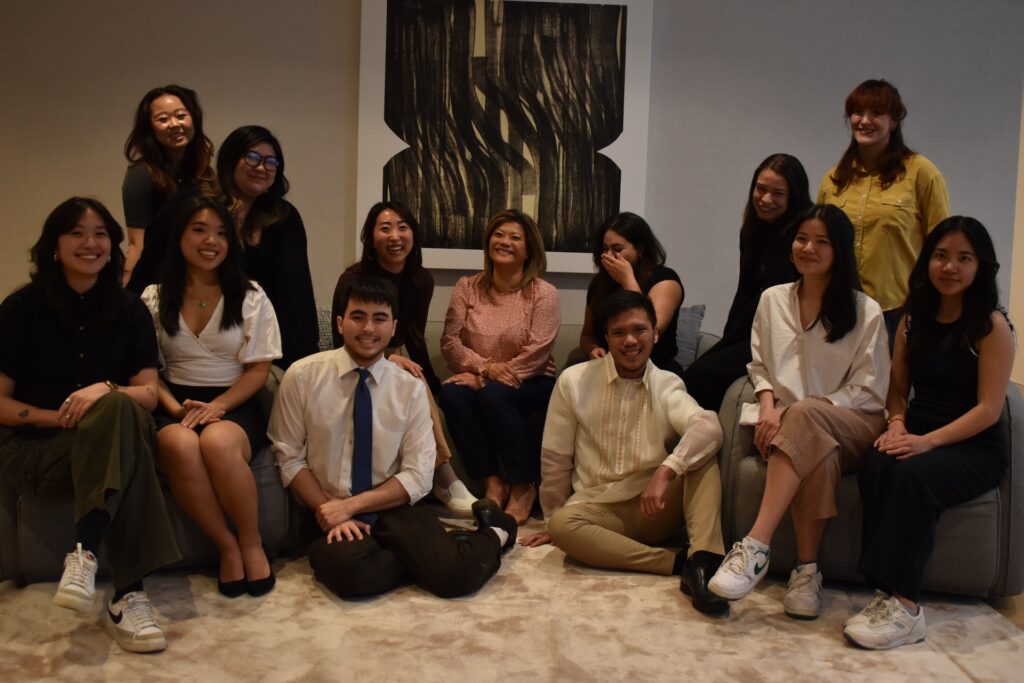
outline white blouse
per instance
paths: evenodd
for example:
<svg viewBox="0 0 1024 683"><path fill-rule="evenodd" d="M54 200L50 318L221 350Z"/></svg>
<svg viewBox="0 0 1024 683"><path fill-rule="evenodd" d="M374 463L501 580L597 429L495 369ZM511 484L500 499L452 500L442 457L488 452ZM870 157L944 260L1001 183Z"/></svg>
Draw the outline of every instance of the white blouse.
<svg viewBox="0 0 1024 683"><path fill-rule="evenodd" d="M883 410L888 386L890 363L886 330L881 309L877 302L861 292L856 292L857 324L841 339L831 343L826 340L826 331L820 321L806 331L801 326L797 282L770 287L762 293L752 328L751 341L752 360L747 367L755 392L773 390L777 405L787 406L807 397L824 398L837 406L877 414ZM743 406L741 424L756 424L759 410L757 402Z"/></svg>
<svg viewBox="0 0 1024 683"><path fill-rule="evenodd" d="M282 355L281 338L274 309L269 299L257 283L252 282L253 288L247 291L242 305L242 323L225 330L220 329L224 303L222 296L205 328L196 336L179 314L179 332L172 337L162 326L159 315L159 285L150 285L144 291L141 298L152 314L157 335L162 377L169 383L190 386L229 387L243 374L246 364L279 359Z"/></svg>

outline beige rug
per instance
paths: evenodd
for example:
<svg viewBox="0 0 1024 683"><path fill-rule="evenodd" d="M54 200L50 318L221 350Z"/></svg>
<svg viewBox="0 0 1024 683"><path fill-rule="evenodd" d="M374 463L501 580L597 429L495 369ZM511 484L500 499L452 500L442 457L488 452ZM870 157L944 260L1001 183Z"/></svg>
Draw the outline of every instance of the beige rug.
<svg viewBox="0 0 1024 683"><path fill-rule="evenodd" d="M280 583L266 598L229 600L217 594L214 577L197 574L166 574L150 578L146 585L161 616L170 649L158 655L134 655L121 651L103 631L99 600L90 618L51 605L54 583L18 587L0 583L0 681L348 681L485 682L494 681L786 681L1024 681L1024 633L983 602L932 596L927 600L928 638L923 643L887 652L868 652L848 646L840 635L845 618L868 601L868 592L828 588L823 616L814 622L796 622L782 614L783 581L767 579L752 596L733 605L729 618L709 618L694 611L673 578L607 572L581 567L550 546L539 549L515 548L496 575L478 595L445 602L411 585L374 600L342 602L314 582L306 559L274 562Z"/></svg>

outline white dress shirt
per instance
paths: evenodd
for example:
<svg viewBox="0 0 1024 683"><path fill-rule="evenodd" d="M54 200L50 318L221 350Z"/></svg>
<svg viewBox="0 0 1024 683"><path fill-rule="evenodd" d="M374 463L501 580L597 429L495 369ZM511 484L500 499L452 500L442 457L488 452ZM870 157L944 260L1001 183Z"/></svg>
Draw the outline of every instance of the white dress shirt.
<svg viewBox="0 0 1024 683"><path fill-rule="evenodd" d="M752 360L747 367L755 392L772 389L777 405L786 406L807 397L821 397L840 407L879 414L884 408L889 379L890 363L886 329L881 309L877 302L861 292L856 292L857 324L841 339L831 343L826 340L826 332L820 320L807 330L801 326L798 281L769 288L762 294L752 328L751 340ZM759 410L758 403L744 405L740 423L748 425L756 423Z"/></svg>
<svg viewBox="0 0 1024 683"><path fill-rule="evenodd" d="M285 374L276 396L268 428L268 435L277 459L283 485L287 487L302 468L311 470L323 490L332 497L345 498L350 496L354 440L353 417L355 391L358 381L357 367L346 347L308 356L293 363ZM393 477L404 487L413 505L431 489L436 449L425 386L422 381L383 358L367 368L371 374L367 381L373 406L372 483L376 487Z"/></svg>
<svg viewBox="0 0 1024 683"><path fill-rule="evenodd" d="M619 377L610 353L601 358L567 368L559 377L550 400L543 437L540 498L545 518L564 505L582 502L618 502L631 499L641 493L657 467L664 464L680 475L700 467L719 450L723 439L720 423L715 412L703 410L687 392L681 379L674 373L658 369L649 360L642 379L630 380Z"/></svg>
<svg viewBox="0 0 1024 683"><path fill-rule="evenodd" d="M159 285L150 285L144 291L141 298L152 314L157 335L161 373L165 380L177 385L212 387L229 387L243 374L246 364L274 360L282 357L282 342L275 312L270 300L257 283L252 282L253 288L247 291L243 300L241 324L225 330L220 329L224 307L224 297L220 298L208 322L198 335L194 334L179 314L179 332L172 336L161 325L159 311Z"/></svg>

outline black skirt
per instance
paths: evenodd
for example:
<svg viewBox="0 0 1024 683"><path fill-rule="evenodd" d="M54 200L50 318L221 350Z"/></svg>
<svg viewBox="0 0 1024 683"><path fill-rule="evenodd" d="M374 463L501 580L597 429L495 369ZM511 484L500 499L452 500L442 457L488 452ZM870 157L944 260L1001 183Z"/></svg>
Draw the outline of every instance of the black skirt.
<svg viewBox="0 0 1024 683"><path fill-rule="evenodd" d="M221 420L237 423L245 432L253 455L268 442L266 435L267 421L255 395L244 403L225 413ZM180 402L190 399L207 403L224 393L230 387L207 387L180 385L165 382L172 395ZM153 415L158 431L171 424L180 424L180 419L171 416L159 405ZM205 425L197 425L195 429L196 433L201 433Z"/></svg>

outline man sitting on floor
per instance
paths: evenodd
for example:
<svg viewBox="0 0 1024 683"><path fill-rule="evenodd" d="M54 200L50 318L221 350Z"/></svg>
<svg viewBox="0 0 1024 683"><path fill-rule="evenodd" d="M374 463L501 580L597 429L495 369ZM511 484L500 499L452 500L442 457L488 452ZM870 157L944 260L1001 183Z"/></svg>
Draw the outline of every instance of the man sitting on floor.
<svg viewBox="0 0 1024 683"><path fill-rule="evenodd" d="M693 607L708 614L726 612L729 603L708 591L707 583L722 560L723 547L720 518L721 488L717 454L723 439L716 413L701 409L676 374L656 368L648 359L657 337L653 304L640 293L623 290L607 298L595 313L595 329L606 336L608 355L564 370L550 400L543 437L540 496L548 531L523 538L521 544L531 546L552 542L573 558L596 567L633 570L665 575L682 573L681 590L692 596ZM649 545L672 540L684 518L689 537L689 555Z"/></svg>
<svg viewBox="0 0 1024 683"><path fill-rule="evenodd" d="M366 276L355 279L342 294L337 324L346 344L341 348L316 354L294 363L285 374L276 398L268 430L284 483L314 513L324 534L310 545L309 558L317 579L341 597L374 596L411 581L440 597L456 597L476 591L498 570L501 553L514 545L517 522L487 499L476 501L472 510L480 528L473 532L447 533L432 510L415 504L431 489L435 448L425 384L382 357L396 327L397 289L378 277Z"/></svg>

